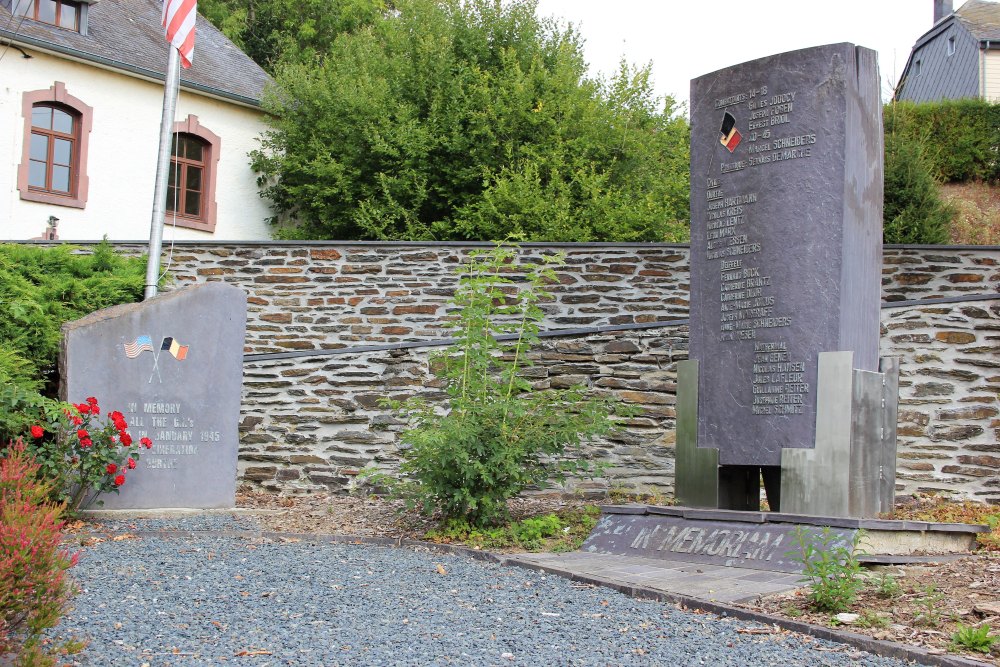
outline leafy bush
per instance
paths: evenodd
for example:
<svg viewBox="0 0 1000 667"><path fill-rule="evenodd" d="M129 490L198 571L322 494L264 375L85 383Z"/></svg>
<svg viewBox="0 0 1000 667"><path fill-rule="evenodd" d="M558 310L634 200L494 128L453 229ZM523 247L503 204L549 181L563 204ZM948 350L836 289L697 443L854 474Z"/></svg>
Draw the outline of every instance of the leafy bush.
<svg viewBox="0 0 1000 667"><path fill-rule="evenodd" d="M885 107L884 118L886 138L895 137L904 142L921 145L933 176L943 182L992 181L1000 179L1000 105L980 100L964 99L929 103L895 102Z"/></svg>
<svg viewBox="0 0 1000 667"><path fill-rule="evenodd" d="M611 428L612 406L604 401L586 398L584 387L534 391L521 372L532 363L527 354L536 340L542 313L538 302L549 297L542 285L556 277L552 268L562 258L546 257L542 265L515 268L516 249L500 245L489 251L474 251L452 301L459 309L451 325L458 329L453 347L432 357L432 371L445 385L450 404L447 414L417 396L401 404L390 400L385 403L400 410L414 425L402 434L402 483L396 490L429 513L439 509L446 518L462 518L477 527L503 522L507 517L506 500L532 485L544 485L549 478L562 479L569 471L588 472L592 468L586 460L561 458L567 449L577 447L585 437L605 433ZM526 268L523 284L517 285L507 274ZM500 335L508 335L512 340L500 341Z"/></svg>
<svg viewBox="0 0 1000 667"><path fill-rule="evenodd" d="M941 197L930 167L925 158L920 144L901 135L887 134L885 138L885 155L883 240L887 243L926 244L939 244L947 241L949 224L954 214L953 210Z"/></svg>
<svg viewBox="0 0 1000 667"><path fill-rule="evenodd" d="M809 589L808 598L813 608L819 611L840 612L848 609L864 586L861 576L861 566L854 553L861 538L860 531L855 534L851 545L845 546L842 542L842 538L827 527L818 532L798 526L792 534L796 550L788 553L790 557L803 565L803 582L807 582Z"/></svg>
<svg viewBox="0 0 1000 667"><path fill-rule="evenodd" d="M12 383L26 389L41 389L43 394L54 396L58 378L55 374L62 324L108 306L142 300L146 262L141 258L127 258L116 254L108 241L95 245L91 253L83 253L76 247L64 245L49 248L18 244L0 244L0 351L0 383Z"/></svg>
<svg viewBox="0 0 1000 667"><path fill-rule="evenodd" d="M538 17L531 0L396 0L391 11L357 12L366 29L351 28L318 46L309 34L304 44L316 58L288 58L275 69L275 85L264 100L272 127L251 157L264 193L278 213L274 221L296 225L278 231L287 238L406 240L489 240L520 232L531 241L676 241L688 238L689 125L672 98L656 98L648 69L624 66L610 81L588 79L579 35Z"/></svg>
<svg viewBox="0 0 1000 667"><path fill-rule="evenodd" d="M50 483L39 477L39 466L26 452L23 443L19 441L8 446L0 462L0 662L7 664L3 656L12 656L16 664L48 664L52 663L40 643L41 632L57 624L65 604L72 592L64 572L76 563L78 555L71 555L60 548L62 523L58 520L63 507L49 503Z"/></svg>

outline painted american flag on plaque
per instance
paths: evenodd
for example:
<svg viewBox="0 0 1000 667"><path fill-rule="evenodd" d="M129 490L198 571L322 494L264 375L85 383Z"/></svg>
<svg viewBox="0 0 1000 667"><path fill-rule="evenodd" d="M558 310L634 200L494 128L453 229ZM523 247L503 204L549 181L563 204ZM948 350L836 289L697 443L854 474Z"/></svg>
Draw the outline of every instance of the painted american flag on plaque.
<svg viewBox="0 0 1000 667"><path fill-rule="evenodd" d="M128 359L135 359L144 351L154 352L151 337L147 335L137 336L135 340L123 344L125 354Z"/></svg>

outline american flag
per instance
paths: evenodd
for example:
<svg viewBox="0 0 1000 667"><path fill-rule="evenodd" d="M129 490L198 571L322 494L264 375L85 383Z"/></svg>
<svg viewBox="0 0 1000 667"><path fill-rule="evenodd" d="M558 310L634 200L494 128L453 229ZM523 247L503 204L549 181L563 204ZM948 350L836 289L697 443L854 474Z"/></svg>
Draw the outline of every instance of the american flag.
<svg viewBox="0 0 1000 667"><path fill-rule="evenodd" d="M154 352L151 337L147 335L137 337L132 343L124 343L123 345L126 357L130 359L133 359L137 357L144 351Z"/></svg>
<svg viewBox="0 0 1000 667"><path fill-rule="evenodd" d="M162 23L166 31L166 40L178 50L183 68L190 68L192 63L195 34L195 27L197 11L196 0L163 0L163 6Z"/></svg>

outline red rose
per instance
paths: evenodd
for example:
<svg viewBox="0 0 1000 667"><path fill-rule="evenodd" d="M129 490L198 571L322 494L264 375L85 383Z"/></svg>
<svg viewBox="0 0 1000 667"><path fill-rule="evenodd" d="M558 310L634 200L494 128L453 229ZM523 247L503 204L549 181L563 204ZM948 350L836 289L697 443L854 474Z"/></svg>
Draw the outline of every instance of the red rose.
<svg viewBox="0 0 1000 667"><path fill-rule="evenodd" d="M137 464L135 460L133 458L129 457L127 461L127 465L128 469L135 469Z"/></svg>
<svg viewBox="0 0 1000 667"><path fill-rule="evenodd" d="M89 438L89 434L87 430L83 429L79 429L77 432L77 437L82 440L85 439Z"/></svg>
<svg viewBox="0 0 1000 667"><path fill-rule="evenodd" d="M85 403L81 404L73 406L82 414L89 414L91 411L91 406Z"/></svg>
<svg viewBox="0 0 1000 667"><path fill-rule="evenodd" d="M116 464L112 463L108 463L106 467L107 474L112 475L116 473L118 469Z"/></svg>
<svg viewBox="0 0 1000 667"><path fill-rule="evenodd" d="M122 431L120 434L120 441L123 446L130 446L132 443L132 438L128 432Z"/></svg>
<svg viewBox="0 0 1000 667"><path fill-rule="evenodd" d="M83 424L83 420L81 417L73 415L70 419L71 423L75 426L79 426Z"/></svg>
<svg viewBox="0 0 1000 667"><path fill-rule="evenodd" d="M98 402L96 398L94 397L89 397L85 399L87 404L91 405L92 406L96 406Z"/></svg>
<svg viewBox="0 0 1000 667"><path fill-rule="evenodd" d="M90 447L93 443L91 439L89 438L82 438L84 439L80 439L80 446L86 448L86 447Z"/></svg>
<svg viewBox="0 0 1000 667"><path fill-rule="evenodd" d="M115 477L114 482L115 486L120 486L124 484L125 480L125 475L123 474L119 474L119 475Z"/></svg>
<svg viewBox="0 0 1000 667"><path fill-rule="evenodd" d="M30 430L32 437L37 439L43 437L44 433L44 429L38 425L32 425Z"/></svg>
<svg viewBox="0 0 1000 667"><path fill-rule="evenodd" d="M148 437L144 437L140 439L140 443L148 449L152 447L152 441Z"/></svg>

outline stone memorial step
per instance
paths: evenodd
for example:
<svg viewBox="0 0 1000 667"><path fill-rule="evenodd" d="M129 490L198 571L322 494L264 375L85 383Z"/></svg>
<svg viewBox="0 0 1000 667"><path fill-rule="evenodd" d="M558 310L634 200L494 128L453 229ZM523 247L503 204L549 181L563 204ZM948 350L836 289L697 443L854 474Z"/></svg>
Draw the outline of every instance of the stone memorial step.
<svg viewBox="0 0 1000 667"><path fill-rule="evenodd" d="M813 540L826 528L830 529L830 546L850 547L858 535L858 559L881 563L903 563L931 555L944 556L968 553L975 549L977 533L989 530L986 526L946 523L797 515L779 513L697 509L677 506L616 505L602 507L602 516L580 550L586 554L606 554L655 560L680 561L714 566L748 568L777 572L800 573L803 565L794 557L798 533Z"/></svg>

